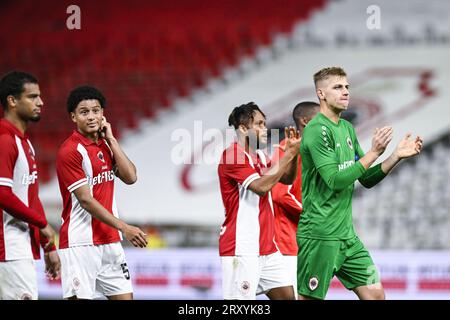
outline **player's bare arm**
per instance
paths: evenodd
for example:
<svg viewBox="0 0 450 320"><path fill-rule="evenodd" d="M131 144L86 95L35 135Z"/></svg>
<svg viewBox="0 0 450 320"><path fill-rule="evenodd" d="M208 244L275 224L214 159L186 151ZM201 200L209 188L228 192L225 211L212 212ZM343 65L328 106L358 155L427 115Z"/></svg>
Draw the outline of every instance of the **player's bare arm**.
<svg viewBox="0 0 450 320"><path fill-rule="evenodd" d="M113 215L109 213L107 209L102 206L96 199L92 197L89 187L87 185L83 185L75 190L73 192L77 198L80 203L81 207L89 213L95 218L108 225L122 232L126 239L136 247L140 247L143 248L147 246L147 240L146 235L141 229L127 224L123 221L117 218Z"/></svg>
<svg viewBox="0 0 450 320"><path fill-rule="evenodd" d="M287 138L285 147L284 151L289 148L292 148L292 152L297 152L295 156L289 164L284 174L281 178L279 182L288 185L292 184L295 180L297 175L298 153L299 155L301 137L300 136L300 132L293 127L285 127L285 137Z"/></svg>
<svg viewBox="0 0 450 320"><path fill-rule="evenodd" d="M299 136L295 132L291 132L286 136L289 137L286 144L285 153L278 163L278 165L276 165L266 172L261 178L257 179L251 183L248 188L257 194L263 196L272 189L275 184L279 182L282 177L284 176L292 162L295 162L295 169L299 152L300 140ZM295 180L295 173L292 180Z"/></svg>
<svg viewBox="0 0 450 320"><path fill-rule="evenodd" d="M117 140L114 136L112 132L111 124L107 120L104 116L101 126L101 133L103 138L105 138L113 153L116 164L115 167L115 172L116 176L120 178L124 183L128 184L132 184L136 182L137 178L135 165L131 161L126 155L120 146Z"/></svg>
<svg viewBox="0 0 450 320"><path fill-rule="evenodd" d="M401 140L394 151L389 158L388 158L382 163L381 168L384 173L388 174L398 162L403 159L412 157L420 153L423 145L423 139L417 135L415 139L411 139L411 133L407 133L405 137Z"/></svg>

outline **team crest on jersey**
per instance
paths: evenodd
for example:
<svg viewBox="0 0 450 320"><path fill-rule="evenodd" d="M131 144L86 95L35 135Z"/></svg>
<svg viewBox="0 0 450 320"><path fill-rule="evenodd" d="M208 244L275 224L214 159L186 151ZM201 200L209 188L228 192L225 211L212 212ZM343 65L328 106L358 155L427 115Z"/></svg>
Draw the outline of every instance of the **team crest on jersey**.
<svg viewBox="0 0 450 320"><path fill-rule="evenodd" d="M347 140L346 140L349 147L349 148L353 150L353 145L351 140L350 137L347 137Z"/></svg>
<svg viewBox="0 0 450 320"><path fill-rule="evenodd" d="M243 295L247 295L249 293L250 289L250 283L247 281L243 281L240 287L240 290Z"/></svg>
<svg viewBox="0 0 450 320"><path fill-rule="evenodd" d="M308 285L310 290L313 291L318 287L319 282L318 278L314 276L310 278L309 283Z"/></svg>
<svg viewBox="0 0 450 320"><path fill-rule="evenodd" d="M99 151L97 154L98 158L104 163L105 161L104 156L102 152L103 151Z"/></svg>

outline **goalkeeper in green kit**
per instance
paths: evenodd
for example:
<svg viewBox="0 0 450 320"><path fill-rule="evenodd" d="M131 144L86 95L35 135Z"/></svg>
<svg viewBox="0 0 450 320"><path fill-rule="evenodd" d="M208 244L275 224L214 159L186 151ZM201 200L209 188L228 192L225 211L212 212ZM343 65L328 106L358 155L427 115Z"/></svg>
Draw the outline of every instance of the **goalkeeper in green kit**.
<svg viewBox="0 0 450 320"><path fill-rule="evenodd" d="M376 268L369 253L355 233L352 220L352 197L355 181L359 180L364 187L370 188L382 180L400 160L417 155L422 149L422 138L411 139L411 134L407 134L400 142L392 154L383 162L375 166L371 165L382 155L392 138L393 131L391 127L376 128L373 135L371 148L365 155L360 146L353 127L348 121L340 118L341 113L348 108L349 100L349 86L345 71L339 67L323 68L313 76L317 95L320 101L320 112L309 122L304 131L300 149L302 161L302 188L303 212L300 218L297 231L298 253L298 287L299 299L325 299L331 280L335 275L347 289L353 290L360 299L385 299L384 291Z"/></svg>

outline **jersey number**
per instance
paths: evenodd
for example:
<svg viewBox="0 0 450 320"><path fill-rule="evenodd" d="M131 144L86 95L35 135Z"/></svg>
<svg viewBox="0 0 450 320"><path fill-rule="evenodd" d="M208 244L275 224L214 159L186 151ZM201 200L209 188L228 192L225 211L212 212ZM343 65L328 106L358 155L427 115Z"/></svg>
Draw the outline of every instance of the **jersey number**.
<svg viewBox="0 0 450 320"><path fill-rule="evenodd" d="M124 276L127 280L130 280L130 275L129 270L127 264L128 263L123 263L119 266L121 266Z"/></svg>

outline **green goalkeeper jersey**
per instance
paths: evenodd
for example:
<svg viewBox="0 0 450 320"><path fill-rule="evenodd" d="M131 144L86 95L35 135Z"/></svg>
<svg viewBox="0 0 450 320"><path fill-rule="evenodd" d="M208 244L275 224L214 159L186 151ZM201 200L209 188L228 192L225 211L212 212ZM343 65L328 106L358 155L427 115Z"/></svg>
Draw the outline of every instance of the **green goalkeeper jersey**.
<svg viewBox="0 0 450 320"><path fill-rule="evenodd" d="M302 161L302 191L303 209L298 226L297 237L327 240L343 240L352 238L356 236L352 220L352 198L354 187L354 183L358 178L365 187L371 187L380 181L385 175L381 170L381 164L368 170L358 161L364 154L357 139L353 126L347 121L342 119L336 124L320 112L307 125L303 134L300 150Z"/></svg>

